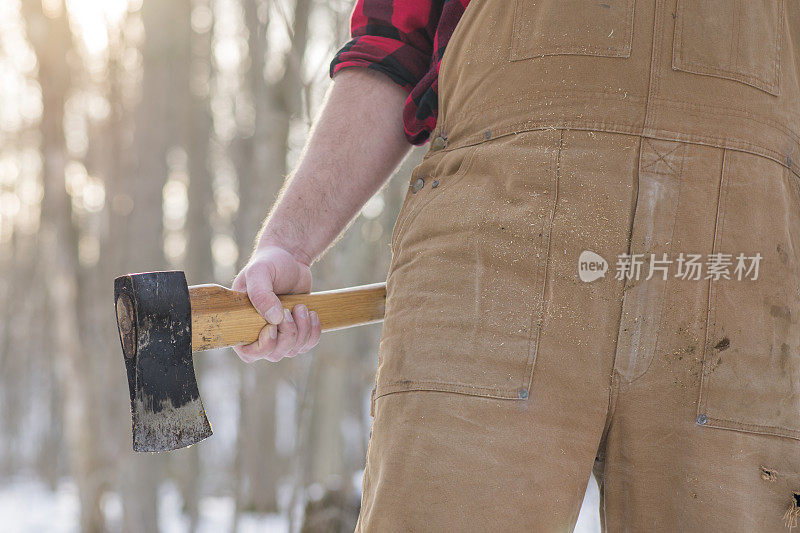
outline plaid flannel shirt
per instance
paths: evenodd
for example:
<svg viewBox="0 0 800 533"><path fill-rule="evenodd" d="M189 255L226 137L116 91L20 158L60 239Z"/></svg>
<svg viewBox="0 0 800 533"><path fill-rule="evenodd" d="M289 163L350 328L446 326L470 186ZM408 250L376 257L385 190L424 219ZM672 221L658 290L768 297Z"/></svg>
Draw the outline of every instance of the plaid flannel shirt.
<svg viewBox="0 0 800 533"><path fill-rule="evenodd" d="M438 107L438 76L439 66L447 44L469 1L465 0L357 0L351 19L351 40L337 52L329 67L331 76L343 68L355 66L370 68L384 73L409 92L403 112L403 125L406 137L413 144L425 144L436 124Z"/></svg>

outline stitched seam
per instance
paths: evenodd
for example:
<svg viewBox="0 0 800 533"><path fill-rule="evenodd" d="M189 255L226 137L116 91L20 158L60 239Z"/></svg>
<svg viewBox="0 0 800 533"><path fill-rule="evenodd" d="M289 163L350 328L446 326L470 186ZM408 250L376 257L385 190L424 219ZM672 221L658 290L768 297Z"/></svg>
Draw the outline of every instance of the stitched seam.
<svg viewBox="0 0 800 533"><path fill-rule="evenodd" d="M773 128L789 136L797 142L800 137L797 133L789 129L783 124L772 119L760 115L756 115L743 108L720 106L696 103L689 103L671 99L661 96L654 96L653 99L657 101L669 103L690 111L700 111L712 117L721 115L730 117L747 119Z"/></svg>
<svg viewBox="0 0 800 533"><path fill-rule="evenodd" d="M765 430L769 430L771 435L783 436L800 439L800 430L776 426L771 426L738 422L733 420L711 417L707 417L707 422L705 425L709 427L715 426L709 426L708 422L715 423L726 423L731 425L725 426L717 426L724 429L738 429L744 431L755 433L764 434Z"/></svg>
<svg viewBox="0 0 800 533"><path fill-rule="evenodd" d="M647 138L646 142L657 155L656 159L646 163L642 170L650 170L660 161L664 163L672 172L662 174L669 175L676 173L680 171L673 167L665 158L668 156L673 154L678 148L682 146L681 142L670 141L676 144L671 150L662 154L654 144L653 145L652 139ZM652 172L657 174L661 172Z"/></svg>
<svg viewBox="0 0 800 533"><path fill-rule="evenodd" d="M764 125L790 137L795 143L800 143L800 135L792 130L782 123L762 115L756 115L744 108L693 103L689 103L660 96L656 96L658 90L654 90L653 96L649 99L653 102L672 104L682 109L692 112L700 112L708 118L715 119L721 116L745 119ZM610 100L616 100L627 105L633 103L647 104L647 100L639 97L621 96L617 92L611 93L563 90L560 94L567 92L572 92L599 98L606 98ZM505 109L519 110L519 102L512 104L502 104L483 108L482 114ZM543 92L538 93L537 99L544 95L558 98L559 92ZM629 126L639 132L653 125L642 127L637 125ZM577 123L606 123L602 121L573 121ZM466 137L478 139L482 136L482 132ZM519 125L538 122L533 120L515 123ZM552 124L552 118L537 121ZM454 116L458 118L465 116L467 112L462 112ZM734 137L726 137L725 139L738 140ZM692 134L702 137L711 138L700 134ZM444 150L456 149L455 145ZM617 122L609 125L618 126ZM563 97L560 101L567 102ZM530 99L532 103L537 101Z"/></svg>
<svg viewBox="0 0 800 533"><path fill-rule="evenodd" d="M634 227L636 212L639 204L640 182L642 171L642 160L644 144L647 138L640 138L638 158L636 166L636 177L634 184L636 188L634 201L630 215L630 221L628 227L626 253L630 256L633 239ZM622 307L617 324L617 336L612 364L612 378L614 375L621 376L622 374L617 366L618 358L620 350L620 339L622 335L622 327L625 315L625 301L628 297L628 293L626 289L629 280L626 278L621 281L622 287L622 292L621 303Z"/></svg>
<svg viewBox="0 0 800 533"><path fill-rule="evenodd" d="M706 334L704 343L698 404L698 416L705 413L708 402L708 393L707 386L709 375L707 371L708 355L708 347L711 340L717 336L715 307L717 298L717 286L712 279L708 280L709 289L708 306L706 322ZM727 151L723 151L723 155L720 176L716 222L712 252L715 253L719 250L723 234L724 224L727 208L727 197L729 189L726 178L728 161Z"/></svg>
<svg viewBox="0 0 800 533"><path fill-rule="evenodd" d="M734 137L725 137L726 143L721 143L719 138L698 134L688 134L663 128L644 132L642 127L594 121L569 121L563 125L552 126L548 120L541 121L528 121L517 123L498 129L492 140L507 136L549 129L559 129L593 131L640 136L644 138L653 138L663 140L669 140L691 144L707 146L766 157L782 165L785 165L785 155L781 152ZM483 134L474 134L445 150L452 150L487 142ZM797 165L793 164L790 169L795 175L800 176ZM670 137L664 137L663 134L670 134Z"/></svg>
<svg viewBox="0 0 800 533"><path fill-rule="evenodd" d="M376 399L390 394L418 390L424 390L440 392L458 393L475 396L487 397L505 399L514 399L519 400L517 388L504 389L506 388L476 386L458 382L452 382L436 380L411 380L407 381L393 381L384 383L376 393Z"/></svg>
<svg viewBox="0 0 800 533"><path fill-rule="evenodd" d="M539 289L538 309L532 314L530 327L531 335L529 342L529 358L527 372L527 385L528 389L532 383L535 364L538 357L538 349L540 344L541 332L545 316L545 299L548 269L548 265L551 257L552 231L555 221L555 216L558 203L558 195L561 173L560 167L563 148L563 130L559 130L559 145L556 160L554 191L552 197L549 225L546 229L547 233L547 243L546 252L537 273L541 278ZM532 329L536 323L536 330Z"/></svg>
<svg viewBox="0 0 800 533"><path fill-rule="evenodd" d="M654 12L654 35L651 44L652 48L649 69L646 107L644 125L647 126L651 116L651 108L653 95L658 94L660 81L659 70L657 66L661 64L661 48L660 44L662 40L665 25L662 20L663 4L662 0L657 0Z"/></svg>
<svg viewBox="0 0 800 533"><path fill-rule="evenodd" d="M777 81L768 81L754 74L750 74L740 71L734 71L712 67L688 61L684 61L675 63L677 69L684 72L716 77L723 79L740 82L768 93L774 96L779 96L779 89Z"/></svg>
<svg viewBox="0 0 800 533"><path fill-rule="evenodd" d="M548 91L544 90L540 91L536 94L536 98L530 98L526 101L536 103L544 97L558 98L564 94L573 94L583 96L588 96L594 98L606 98L612 100L618 100L626 104L635 103L646 104L648 98L629 95L622 95L617 91L589 91L581 89L572 89L566 88L555 91ZM484 113L511 108L518 111L518 105L521 101L513 104L503 103L490 106L482 107L482 113ZM475 115L465 110L460 110L453 116L458 119Z"/></svg>

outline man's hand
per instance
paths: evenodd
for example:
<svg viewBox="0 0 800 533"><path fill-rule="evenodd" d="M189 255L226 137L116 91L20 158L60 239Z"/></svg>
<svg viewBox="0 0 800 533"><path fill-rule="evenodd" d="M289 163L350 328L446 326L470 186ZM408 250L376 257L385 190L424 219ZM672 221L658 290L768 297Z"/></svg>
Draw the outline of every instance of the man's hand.
<svg viewBox="0 0 800 533"><path fill-rule="evenodd" d="M277 362L285 357L293 357L299 353L306 353L319 342L321 331L320 320L316 313L308 310L304 304L296 305L291 313L283 308L276 294L303 293L309 292L311 287L311 273L309 265L302 262L285 249L275 246L265 246L254 253L249 262L237 276L232 286L233 290L247 293L249 298L256 309L269 323L262 329L256 342L248 345L233 347L242 360L249 363L261 359Z"/></svg>
<svg viewBox="0 0 800 533"><path fill-rule="evenodd" d="M359 212L366 201L379 190L410 149L402 129L402 110L408 94L383 73L360 68L347 68L337 73L296 167L291 173L261 231L256 251L233 284L233 289L246 292L256 309L268 322L255 343L234 348L241 359L248 362L263 358L274 361L308 351L319 342L321 328L318 316L301 305L294 306L293 313L283 312L276 294L309 292L311 285L310 264L322 255Z"/></svg>

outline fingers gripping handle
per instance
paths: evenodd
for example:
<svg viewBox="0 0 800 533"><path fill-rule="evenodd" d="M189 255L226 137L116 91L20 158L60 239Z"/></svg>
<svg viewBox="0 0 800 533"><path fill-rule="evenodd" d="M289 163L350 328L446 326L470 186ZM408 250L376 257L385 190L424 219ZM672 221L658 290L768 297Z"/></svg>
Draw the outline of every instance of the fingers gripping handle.
<svg viewBox="0 0 800 533"><path fill-rule="evenodd" d="M218 285L209 284L189 287L191 307L192 347L193 352L254 342L266 321L258 314L245 293L237 292ZM322 331L328 331L377 322L383 320L385 304L385 282L350 288L306 294L284 295L279 297L284 307L291 310L297 304L305 304L310 311L316 311L320 319Z"/></svg>

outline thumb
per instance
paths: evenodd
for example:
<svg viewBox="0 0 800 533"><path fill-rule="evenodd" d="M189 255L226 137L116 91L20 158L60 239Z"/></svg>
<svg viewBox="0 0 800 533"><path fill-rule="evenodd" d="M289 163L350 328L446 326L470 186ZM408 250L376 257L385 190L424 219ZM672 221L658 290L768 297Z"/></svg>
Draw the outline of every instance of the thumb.
<svg viewBox="0 0 800 533"><path fill-rule="evenodd" d="M274 292L273 285L273 278L271 269L265 267L259 267L255 265L246 271L246 284L248 296L256 310L271 324L279 324L283 318L283 309L280 301Z"/></svg>
<svg viewBox="0 0 800 533"><path fill-rule="evenodd" d="M236 277L231 285L231 289L238 292L247 292L246 277L245 272L241 271Z"/></svg>

